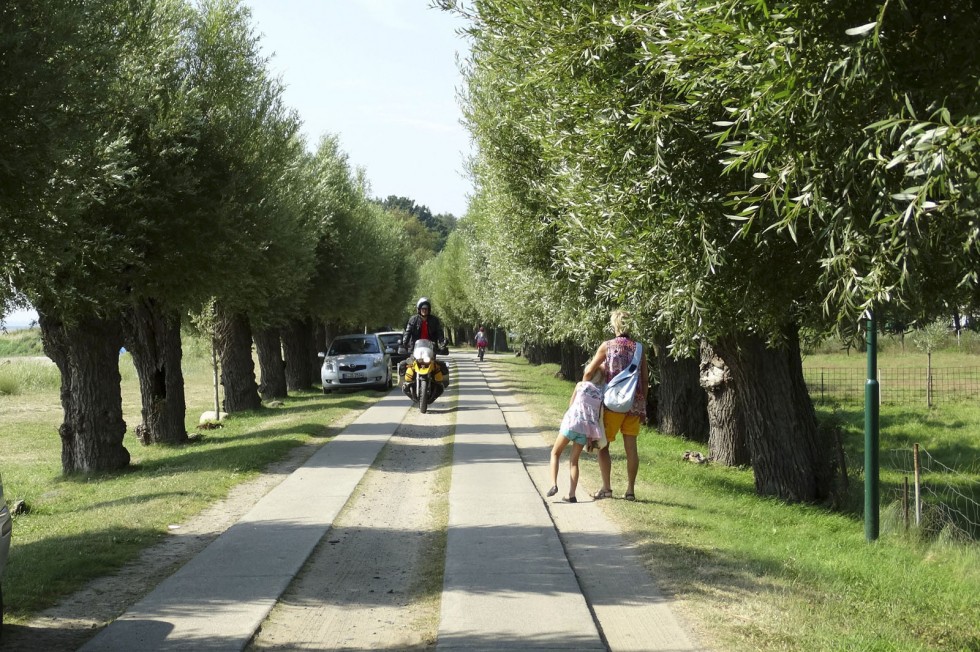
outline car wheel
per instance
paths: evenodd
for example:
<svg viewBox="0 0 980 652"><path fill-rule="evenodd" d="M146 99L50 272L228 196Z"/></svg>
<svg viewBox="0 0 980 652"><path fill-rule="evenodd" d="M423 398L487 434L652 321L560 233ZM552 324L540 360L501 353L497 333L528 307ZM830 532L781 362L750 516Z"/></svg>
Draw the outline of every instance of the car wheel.
<svg viewBox="0 0 980 652"><path fill-rule="evenodd" d="M332 390L331 390L327 388L323 388L321 392L325 395L330 395Z"/></svg>

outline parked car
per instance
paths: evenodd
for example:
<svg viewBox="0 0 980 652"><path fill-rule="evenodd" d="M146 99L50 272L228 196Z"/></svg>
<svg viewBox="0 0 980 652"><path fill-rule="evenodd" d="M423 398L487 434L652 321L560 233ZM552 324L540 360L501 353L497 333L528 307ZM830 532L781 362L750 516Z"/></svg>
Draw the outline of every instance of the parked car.
<svg viewBox="0 0 980 652"><path fill-rule="evenodd" d="M401 343L403 331L385 331L377 333L384 346L391 349L390 356L393 368L397 368L398 364L409 356L407 349L404 353L397 353Z"/></svg>
<svg viewBox="0 0 980 652"><path fill-rule="evenodd" d="M392 375L390 355L377 334L352 334L335 337L326 353L318 354L323 360L321 375L323 390L325 394L337 389L348 387L357 388L366 386L381 390L387 390L391 385Z"/></svg>
<svg viewBox="0 0 980 652"><path fill-rule="evenodd" d="M12 525L10 513L4 497L3 491L2 478L0 478L0 578L1 580L8 556L12 531ZM0 628L2 628L3 618L3 603L2 584L0 584Z"/></svg>

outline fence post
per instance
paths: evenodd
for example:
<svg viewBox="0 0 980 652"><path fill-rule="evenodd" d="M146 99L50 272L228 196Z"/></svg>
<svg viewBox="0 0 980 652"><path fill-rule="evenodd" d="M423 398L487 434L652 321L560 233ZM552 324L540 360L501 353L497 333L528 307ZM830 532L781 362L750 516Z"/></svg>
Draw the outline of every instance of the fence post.
<svg viewBox="0 0 980 652"><path fill-rule="evenodd" d="M910 523L909 520L909 480L907 474L903 478L902 502L904 527L907 531Z"/></svg>
<svg viewBox="0 0 980 652"><path fill-rule="evenodd" d="M915 503L915 523L918 528L921 524L921 513L922 511L920 485L921 487L920 465L919 444L915 442L913 451L914 463L914 481Z"/></svg>

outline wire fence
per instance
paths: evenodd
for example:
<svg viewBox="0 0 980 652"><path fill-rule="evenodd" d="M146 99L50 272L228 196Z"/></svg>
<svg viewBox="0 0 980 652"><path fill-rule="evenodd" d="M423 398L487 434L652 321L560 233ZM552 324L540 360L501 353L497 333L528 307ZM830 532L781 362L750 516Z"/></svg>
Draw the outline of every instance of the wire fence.
<svg viewBox="0 0 980 652"><path fill-rule="evenodd" d="M913 448L882 450L882 460L885 465L905 475L905 483L890 496L892 505L900 506L902 514L898 515L908 529L914 526L934 537L946 536L952 539L977 541L980 535L980 484L974 470L968 474L946 466L925 449L917 445Z"/></svg>
<svg viewBox="0 0 980 652"><path fill-rule="evenodd" d="M926 367L910 367L906 368L879 368L878 375L880 402L901 405L917 404L922 406L945 402L956 402L980 399L980 367L933 368L930 373ZM804 369L804 376L811 398L816 402L838 401L847 402L864 400L867 372L860 369L816 367Z"/></svg>

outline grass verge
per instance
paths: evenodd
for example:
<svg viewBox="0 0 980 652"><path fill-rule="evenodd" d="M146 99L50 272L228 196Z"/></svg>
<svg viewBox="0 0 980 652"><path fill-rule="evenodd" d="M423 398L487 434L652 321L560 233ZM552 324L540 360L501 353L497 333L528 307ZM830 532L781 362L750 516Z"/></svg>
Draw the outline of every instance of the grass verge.
<svg viewBox="0 0 980 652"><path fill-rule="evenodd" d="M232 487L255 477L270 464L283 458L295 447L334 435L329 424L342 420L349 411L365 409L382 395L374 391L325 396L315 391L294 393L279 406L231 416L220 429L203 431L185 446L142 446L131 433L140 419L138 385L127 355L119 360L123 379L123 410L129 429L124 442L133 457L129 468L119 473L65 478L61 473L61 445L57 430L62 418L58 386L44 386L29 393L0 396L0 456L7 502L24 499L30 510L15 517L13 543L3 583L6 622L20 623L95 578L112 572L167 535L169 525L181 523L227 495ZM198 415L211 406L210 370L205 361L189 358L184 363L188 432L195 433Z"/></svg>
<svg viewBox="0 0 980 652"><path fill-rule="evenodd" d="M606 501L606 508L641 549L647 565L664 590L679 600L688 619L706 643L723 650L980 650L980 549L974 544L915 539L894 528L872 544L865 542L861 515L852 511L834 512L820 506L795 505L756 496L751 470L682 462L683 452L698 445L645 428L638 441L641 462L635 504L620 500ZM557 365L530 366L521 358L493 357L493 363L545 427L556 430L573 385L555 378ZM975 451L975 447L964 443L976 432L977 421L931 412L923 434ZM883 409L882 448L896 447L906 412ZM852 454L860 449L861 422L854 428L855 413L838 413L847 448ZM613 444L613 486L619 496L625 483L625 457L618 442ZM599 477L593 457L582 456L582 471L586 489ZM863 491L861 479L851 478L851 493Z"/></svg>

